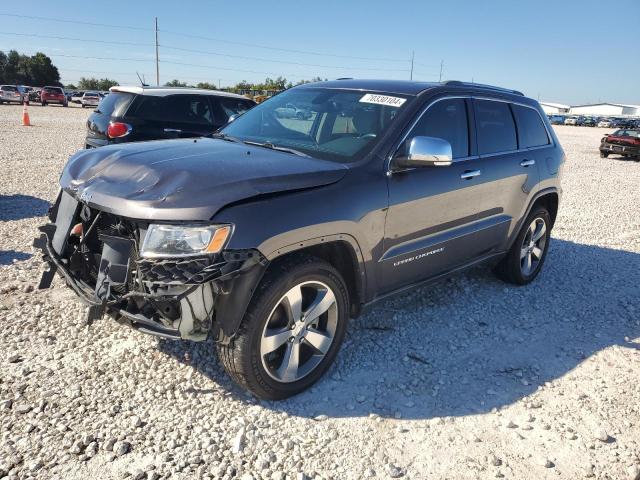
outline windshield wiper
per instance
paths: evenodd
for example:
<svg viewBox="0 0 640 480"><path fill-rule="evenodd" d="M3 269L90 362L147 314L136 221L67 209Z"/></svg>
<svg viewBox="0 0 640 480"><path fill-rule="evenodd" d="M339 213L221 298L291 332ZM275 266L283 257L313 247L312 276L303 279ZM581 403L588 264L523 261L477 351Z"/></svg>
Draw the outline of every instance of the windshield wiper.
<svg viewBox="0 0 640 480"><path fill-rule="evenodd" d="M235 143L242 143L242 141L241 140L221 132L214 132L214 133L207 135L207 137L216 138L214 139L219 139Z"/></svg>
<svg viewBox="0 0 640 480"><path fill-rule="evenodd" d="M264 142L264 143L245 140L243 143L256 146L267 148L273 150L280 151L293 154L300 156L309 158L310 156L300 151L287 147L277 146L270 142Z"/></svg>

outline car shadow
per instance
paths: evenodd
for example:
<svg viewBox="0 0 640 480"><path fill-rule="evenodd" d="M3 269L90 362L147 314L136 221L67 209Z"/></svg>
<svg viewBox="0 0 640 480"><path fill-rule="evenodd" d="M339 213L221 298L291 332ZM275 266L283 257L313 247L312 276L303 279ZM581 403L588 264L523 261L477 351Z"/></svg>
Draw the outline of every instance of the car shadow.
<svg viewBox="0 0 640 480"><path fill-rule="evenodd" d="M32 257L32 255L28 253L20 252L13 250L0 250L0 265L9 265L16 261L21 261L26 260Z"/></svg>
<svg viewBox="0 0 640 480"><path fill-rule="evenodd" d="M41 216L46 215L50 205L48 201L28 195L16 194L10 195L0 195L0 221L12 221Z"/></svg>
<svg viewBox="0 0 640 480"><path fill-rule="evenodd" d="M626 162L624 161L635 162L640 162L640 157L635 157L616 155L612 155L610 154L608 158L608 159L617 161L621 161Z"/></svg>
<svg viewBox="0 0 640 480"><path fill-rule="evenodd" d="M293 415L311 417L322 414L332 417L364 416L374 413L386 417L411 419L478 414L516 402L534 393L538 387L565 375L592 355L613 345L640 350L632 340L640 336L640 299L637 288L640 283L640 254L553 239L549 254L539 278L529 286L517 287L500 282L485 268L479 268L380 303L365 315L351 322L346 339L336 363L313 388L287 400L278 402L259 401L262 406ZM186 362L242 401L256 403L243 390L232 384L213 355L213 345L159 340L159 349L179 361ZM205 393L209 387L198 385Z"/></svg>

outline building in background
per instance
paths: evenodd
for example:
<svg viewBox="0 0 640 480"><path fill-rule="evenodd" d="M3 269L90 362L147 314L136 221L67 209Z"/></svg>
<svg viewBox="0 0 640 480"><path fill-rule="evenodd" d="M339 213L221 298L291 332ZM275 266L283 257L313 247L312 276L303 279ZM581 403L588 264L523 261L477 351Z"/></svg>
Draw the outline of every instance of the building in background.
<svg viewBox="0 0 640 480"><path fill-rule="evenodd" d="M547 102L539 102L546 114L565 114L569 113L571 106L557 103Z"/></svg>
<svg viewBox="0 0 640 480"><path fill-rule="evenodd" d="M571 106L569 113L573 115L613 116L640 116L640 105L612 104L614 103L599 103L595 104L590 104Z"/></svg>

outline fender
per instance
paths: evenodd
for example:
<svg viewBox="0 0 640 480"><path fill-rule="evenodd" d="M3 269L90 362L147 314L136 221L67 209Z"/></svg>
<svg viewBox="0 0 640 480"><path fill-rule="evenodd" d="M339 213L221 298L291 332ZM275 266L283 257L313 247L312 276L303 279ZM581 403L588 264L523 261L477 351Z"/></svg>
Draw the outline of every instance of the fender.
<svg viewBox="0 0 640 480"><path fill-rule="evenodd" d="M522 215L520 215L519 219L514 229L511 237L508 241L506 250L508 251L517 237L519 233L523 223L530 213L536 201L542 197L547 195L553 193L557 194L560 201L561 192L555 187L549 187L539 191L534 195L533 195L526 208Z"/></svg>
<svg viewBox="0 0 640 480"><path fill-rule="evenodd" d="M356 289L361 305L363 302L367 279L363 255L359 245L355 238L348 234L334 234L309 239L286 245L281 246L263 255L263 260L249 269L243 274L238 276L222 287L216 301L216 323L219 329L217 341L221 343L228 343L235 335L240 325L255 291L262 279L270 263L287 254L307 248L312 246L337 242L346 242L352 249L357 263L356 282Z"/></svg>

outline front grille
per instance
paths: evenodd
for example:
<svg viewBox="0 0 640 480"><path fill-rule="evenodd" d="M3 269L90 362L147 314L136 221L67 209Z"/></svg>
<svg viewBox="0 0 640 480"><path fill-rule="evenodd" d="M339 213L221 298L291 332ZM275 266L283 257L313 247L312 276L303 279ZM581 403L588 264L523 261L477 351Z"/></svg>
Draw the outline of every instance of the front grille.
<svg viewBox="0 0 640 480"><path fill-rule="evenodd" d="M79 218L83 225L84 237L82 243L76 246L74 251L71 255L71 264L75 266L73 273L80 277L83 281L94 288L98 277L98 272L104 244L101 238L105 236L122 237L133 240L129 254L130 262L130 268L126 284L122 285L112 285L112 290L117 294L123 294L135 288L136 269L135 268L138 257L138 239L136 226L125 219L84 206L81 210L81 218Z"/></svg>

